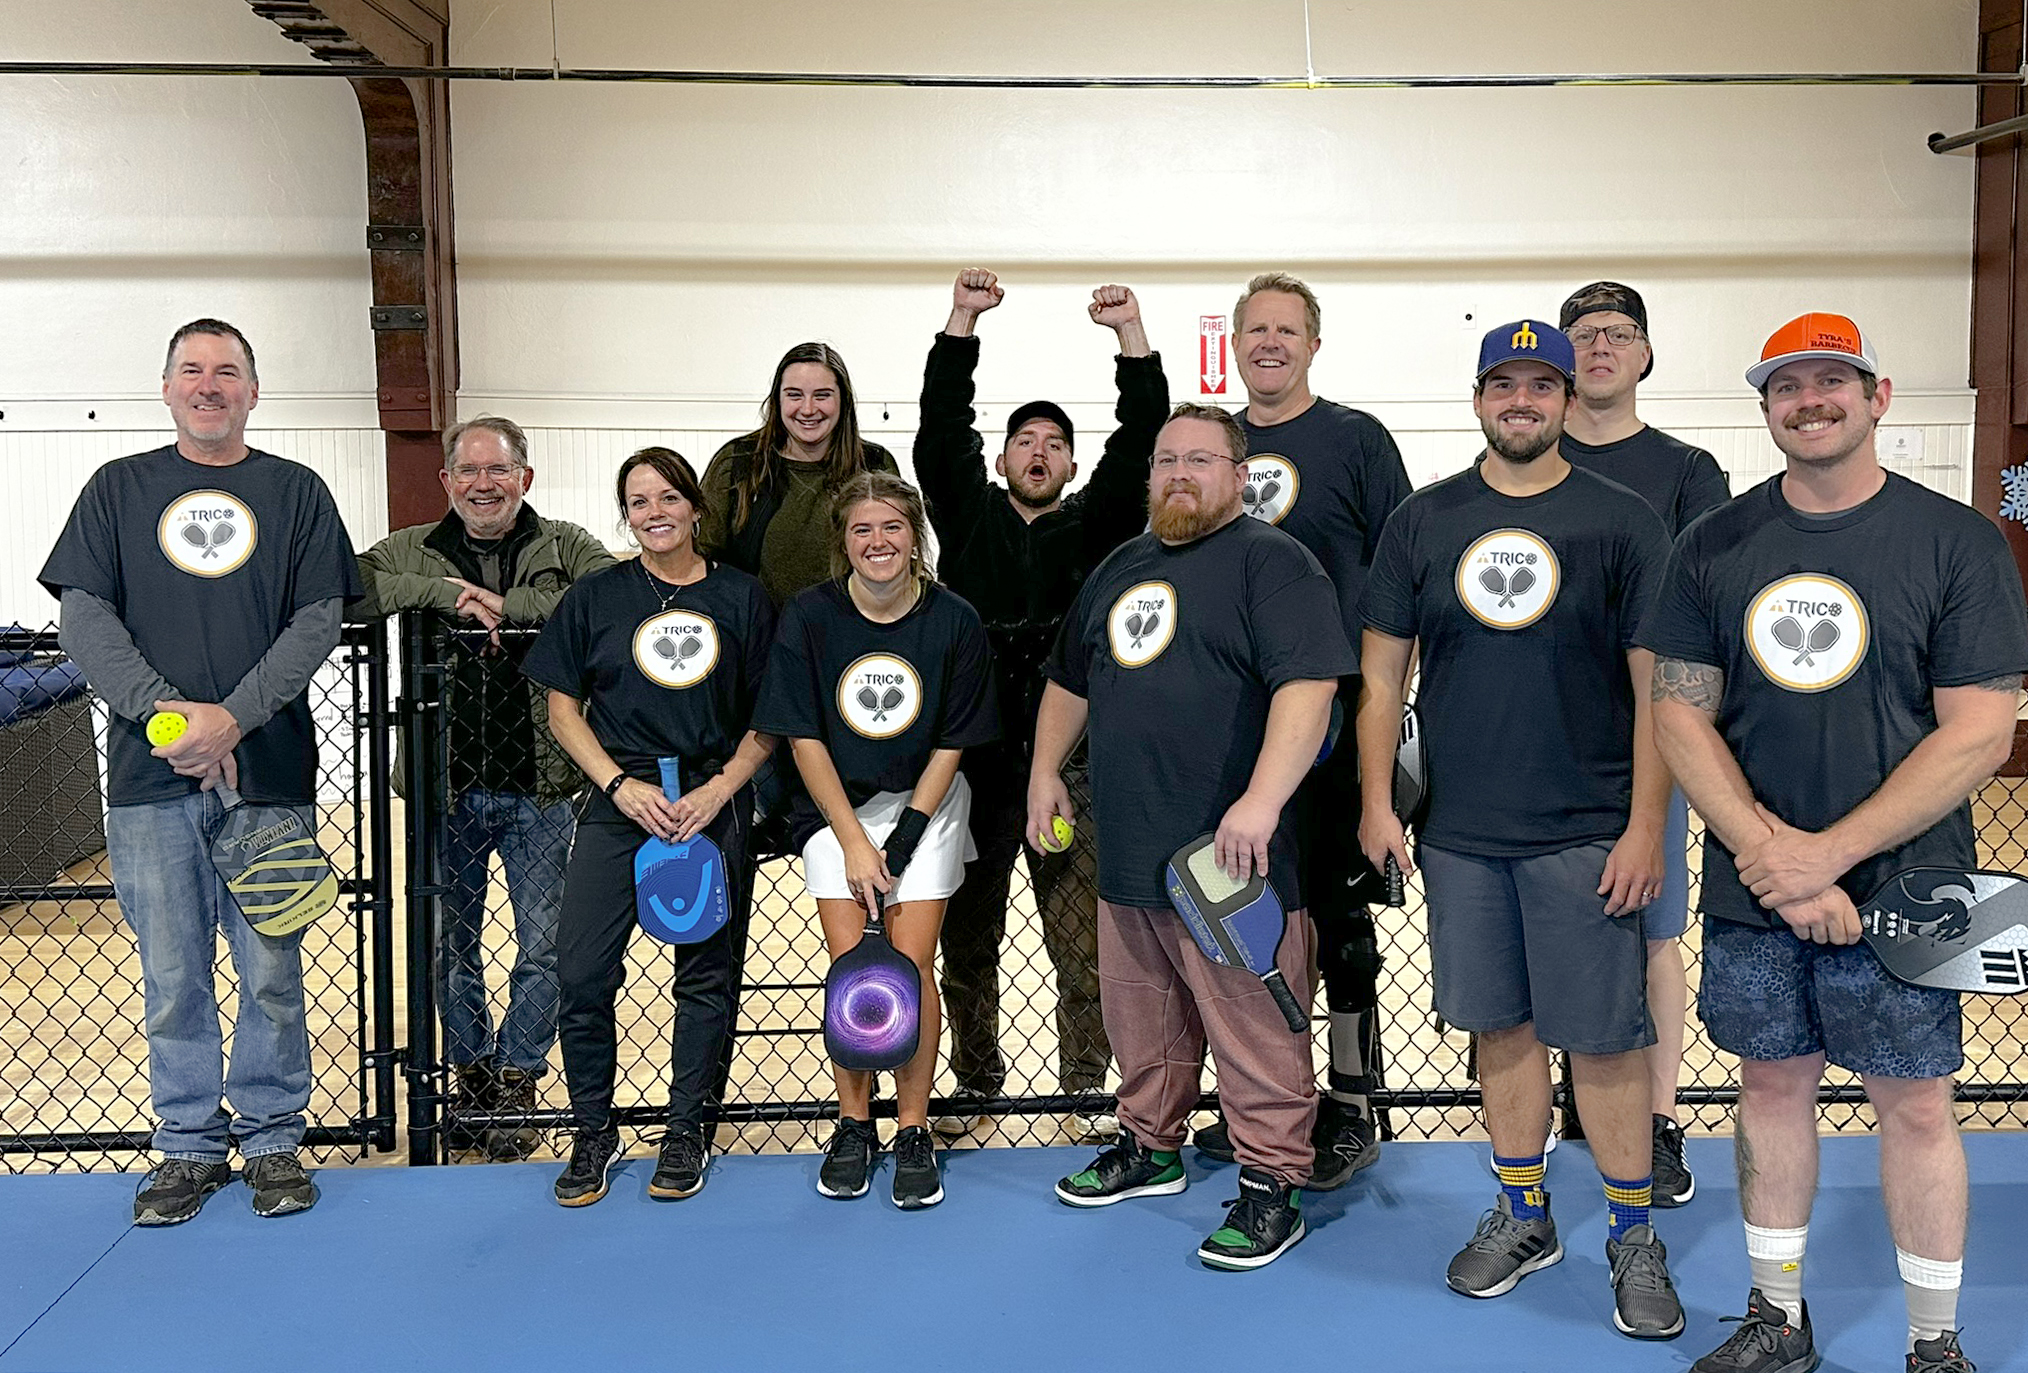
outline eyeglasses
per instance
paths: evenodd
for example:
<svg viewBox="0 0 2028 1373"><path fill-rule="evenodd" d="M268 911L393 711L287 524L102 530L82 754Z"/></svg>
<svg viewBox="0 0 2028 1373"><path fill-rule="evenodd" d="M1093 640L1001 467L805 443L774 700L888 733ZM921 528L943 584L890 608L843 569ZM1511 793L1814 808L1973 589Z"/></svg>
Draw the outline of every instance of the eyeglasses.
<svg viewBox="0 0 2028 1373"><path fill-rule="evenodd" d="M1590 347L1602 333L1611 346L1618 348L1627 348L1644 337L1638 326L1627 324L1617 324L1602 328L1579 325L1566 330L1567 336L1573 345L1578 348Z"/></svg>
<svg viewBox="0 0 2028 1373"><path fill-rule="evenodd" d="M517 466L494 464L483 467L476 467L461 465L452 468L450 474L455 482L461 485L468 485L478 480L482 475L497 483L505 482L521 469Z"/></svg>
<svg viewBox="0 0 2028 1373"><path fill-rule="evenodd" d="M1237 465L1237 461L1222 454L1215 454L1201 449L1182 455L1158 452L1151 459L1151 469L1160 472L1175 471L1179 466L1187 467L1191 472L1204 472L1217 462L1229 462Z"/></svg>

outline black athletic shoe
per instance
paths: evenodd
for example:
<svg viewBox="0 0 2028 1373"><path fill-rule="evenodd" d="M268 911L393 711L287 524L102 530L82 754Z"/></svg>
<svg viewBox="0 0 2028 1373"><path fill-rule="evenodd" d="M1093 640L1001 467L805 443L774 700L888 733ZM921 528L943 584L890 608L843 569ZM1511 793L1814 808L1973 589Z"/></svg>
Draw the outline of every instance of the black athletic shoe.
<svg viewBox="0 0 2028 1373"><path fill-rule="evenodd" d="M1751 1290L1745 1316L1723 1318L1739 1322L1740 1328L1717 1349L1692 1364L1692 1373L1811 1373L1821 1362L1814 1346L1806 1302L1799 1324L1791 1324L1783 1307L1768 1301L1757 1287Z"/></svg>
<svg viewBox="0 0 2028 1373"><path fill-rule="evenodd" d="M567 1207L589 1206L604 1198L609 1190L609 1175L620 1156L620 1143L617 1128L601 1131L579 1130L575 1137L569 1162L554 1184L554 1194L558 1203Z"/></svg>
<svg viewBox="0 0 2028 1373"><path fill-rule="evenodd" d="M165 1226L183 1223L196 1216L209 1196L228 1184L234 1178L231 1168L224 1162L210 1163L181 1159L170 1159L158 1166L146 1177L134 1201L134 1224L145 1226Z"/></svg>
<svg viewBox="0 0 2028 1373"><path fill-rule="evenodd" d="M1166 1152L1160 1159L1128 1130L1122 1129L1115 1144L1099 1153L1086 1169L1058 1181L1054 1193L1066 1204L1085 1208L1101 1207L1137 1197L1182 1193L1189 1184L1177 1152Z"/></svg>
<svg viewBox="0 0 2028 1373"><path fill-rule="evenodd" d="M1678 1207L1693 1199L1696 1183L1684 1159L1684 1137L1681 1127L1664 1115L1653 1115L1652 1144L1652 1206L1664 1209Z"/></svg>
<svg viewBox="0 0 2028 1373"><path fill-rule="evenodd" d="M1623 1333L1638 1339L1673 1339L1683 1332L1686 1320L1666 1265L1666 1249L1649 1224L1630 1226L1618 1242L1608 1237L1606 1249L1615 1301L1614 1325Z"/></svg>
<svg viewBox="0 0 2028 1373"><path fill-rule="evenodd" d="M829 1141L817 1186L820 1195L835 1199L856 1199L868 1192L875 1159L879 1152L878 1139L872 1121L841 1117Z"/></svg>
<svg viewBox="0 0 2028 1373"><path fill-rule="evenodd" d="M1906 1373L1976 1373L1976 1367L1963 1354L1958 1346L1958 1331L1946 1331L1935 1339L1916 1341L1914 1352L1906 1354Z"/></svg>
<svg viewBox="0 0 2028 1373"><path fill-rule="evenodd" d="M317 1202L320 1193L294 1151L260 1155L244 1164L244 1177L252 1193L252 1209L257 1216L275 1217L308 1210Z"/></svg>
<svg viewBox="0 0 2028 1373"><path fill-rule="evenodd" d="M1514 1218L1508 1196L1503 1191L1496 1200L1496 1207L1483 1215L1472 1241L1452 1259L1447 1271L1447 1285L1461 1294L1477 1298L1490 1298L1506 1294L1527 1274L1559 1262L1564 1256L1548 1206L1549 1194L1544 1191L1544 1215L1535 1219Z"/></svg>
<svg viewBox="0 0 2028 1373"><path fill-rule="evenodd" d="M1301 1190L1249 1165L1240 1171L1241 1196L1230 1202L1226 1222L1204 1240L1197 1251L1200 1261L1209 1267L1232 1271L1245 1271L1268 1265L1305 1236L1306 1228L1301 1212Z"/></svg>
<svg viewBox="0 0 2028 1373"><path fill-rule="evenodd" d="M1316 1155L1307 1190L1328 1191L1340 1187L1353 1176L1377 1161L1381 1147L1374 1124L1355 1107L1327 1097L1320 1102L1313 1140Z"/></svg>
<svg viewBox="0 0 2028 1373"><path fill-rule="evenodd" d="M1220 1162L1231 1163L1237 1160L1231 1144L1226 1120L1222 1111L1213 1122L1195 1131L1191 1141L1194 1147L1207 1157Z"/></svg>
<svg viewBox="0 0 2028 1373"><path fill-rule="evenodd" d="M894 1165L892 1184L892 1200L897 1207L905 1210L924 1209L938 1204L944 1197L934 1140L927 1127L910 1125L899 1130L893 1143Z"/></svg>
<svg viewBox="0 0 2028 1373"><path fill-rule="evenodd" d="M698 1131L685 1127L671 1127L661 1142L657 1165L648 1187L648 1196L662 1200L678 1200L692 1197L704 1189L711 1151Z"/></svg>

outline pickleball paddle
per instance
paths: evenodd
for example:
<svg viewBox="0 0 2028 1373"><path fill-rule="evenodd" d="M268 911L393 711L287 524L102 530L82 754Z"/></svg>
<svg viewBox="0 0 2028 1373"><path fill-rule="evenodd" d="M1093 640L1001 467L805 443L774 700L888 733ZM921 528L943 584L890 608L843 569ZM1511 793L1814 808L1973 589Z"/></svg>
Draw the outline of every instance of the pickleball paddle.
<svg viewBox="0 0 2028 1373"><path fill-rule="evenodd" d="M1275 1000L1292 1032L1304 1033L1309 1021L1275 962L1286 926L1285 911L1277 894L1258 872L1244 883L1231 877L1215 862L1215 834L1207 833L1183 846L1167 861L1165 873L1170 901L1205 956L1221 966L1242 968L1259 976Z"/></svg>
<svg viewBox="0 0 2028 1373"><path fill-rule="evenodd" d="M665 943L680 944L702 943L728 924L730 911L724 859L720 848L700 832L687 841L669 842L653 835L638 848L633 862L637 920L644 932ZM664 796L673 802L682 796L679 759L659 758Z"/></svg>
<svg viewBox="0 0 2028 1373"><path fill-rule="evenodd" d="M318 843L311 826L296 808L245 801L235 789L221 782L214 788L226 808L221 826L210 847L211 861L242 915L256 932L271 936L285 935L302 927L334 908L340 895L338 877Z"/></svg>
<svg viewBox="0 0 2028 1373"><path fill-rule="evenodd" d="M858 943L832 961L826 976L823 1022L826 1052L837 1065L850 1071L889 1071L910 1061L918 1050L921 1013L921 978L915 962L898 952L888 939L884 921L885 896L877 892ZM889 869L897 887L902 873Z"/></svg>
<svg viewBox="0 0 2028 1373"><path fill-rule="evenodd" d="M1392 780L1392 810L1404 826L1421 816L1427 801L1427 774L1422 732L1419 717L1413 705L1405 703ZM1390 851L1385 860L1384 873L1387 905L1398 908L1405 905L1405 881L1398 862Z"/></svg>
<svg viewBox="0 0 2028 1373"><path fill-rule="evenodd" d="M2028 881L2010 873L1919 867L1896 873L1858 907L1862 938L1893 976L1914 986L2011 996L2028 990Z"/></svg>

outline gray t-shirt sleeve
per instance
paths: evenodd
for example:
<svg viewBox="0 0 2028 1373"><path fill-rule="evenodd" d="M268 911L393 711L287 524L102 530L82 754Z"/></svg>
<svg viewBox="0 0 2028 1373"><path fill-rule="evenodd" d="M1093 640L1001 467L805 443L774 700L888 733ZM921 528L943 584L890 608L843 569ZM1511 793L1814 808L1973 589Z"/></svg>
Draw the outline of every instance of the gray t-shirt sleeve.
<svg viewBox="0 0 2028 1373"><path fill-rule="evenodd" d="M69 585L61 590L59 644L83 672L88 682L114 714L143 723L154 713L154 701L179 695L145 658L110 603L88 591Z"/></svg>
<svg viewBox="0 0 2028 1373"><path fill-rule="evenodd" d="M239 724L243 735L252 734L306 690L314 674L337 647L342 631L343 598L333 598L301 606L266 652L222 703Z"/></svg>

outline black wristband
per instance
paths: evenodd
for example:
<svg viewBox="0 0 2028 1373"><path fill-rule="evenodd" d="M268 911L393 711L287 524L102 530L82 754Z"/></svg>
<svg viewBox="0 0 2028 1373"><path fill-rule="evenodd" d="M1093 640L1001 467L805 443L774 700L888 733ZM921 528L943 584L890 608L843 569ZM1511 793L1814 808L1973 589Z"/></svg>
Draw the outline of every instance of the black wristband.
<svg viewBox="0 0 2028 1373"><path fill-rule="evenodd" d="M619 788L628 778L629 774L622 770L602 789L607 799L614 799Z"/></svg>
<svg viewBox="0 0 2028 1373"><path fill-rule="evenodd" d="M890 875L898 878L913 856L930 823L931 817L911 806L904 808L885 844L886 865Z"/></svg>

